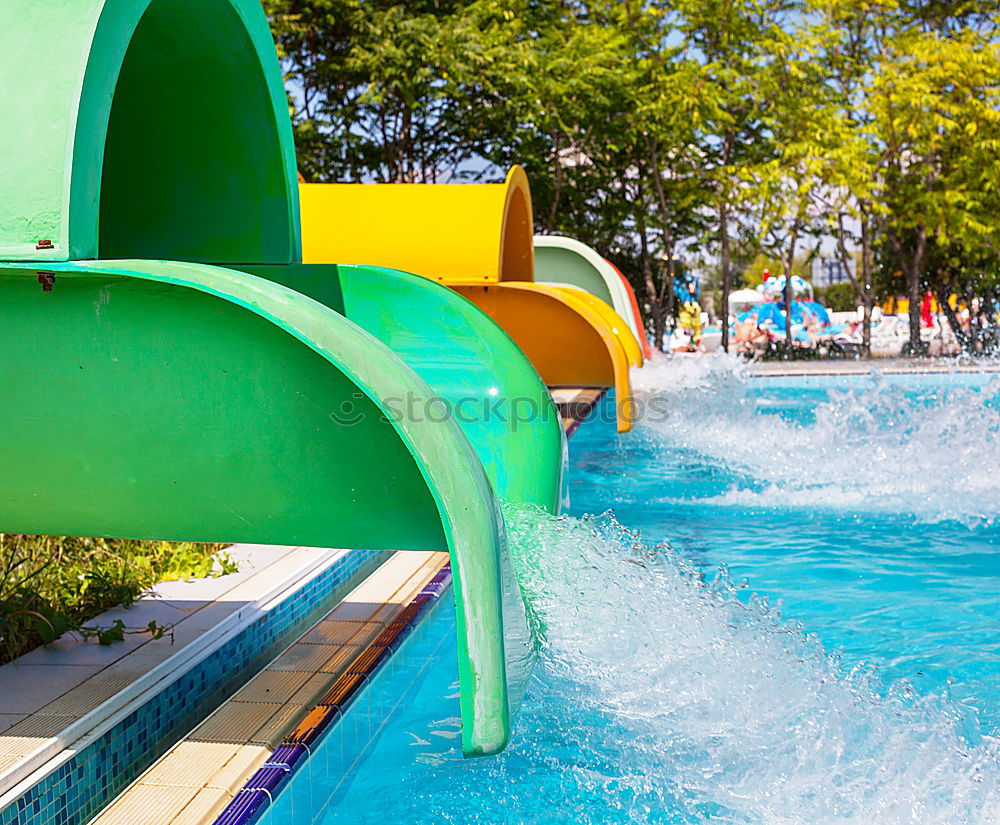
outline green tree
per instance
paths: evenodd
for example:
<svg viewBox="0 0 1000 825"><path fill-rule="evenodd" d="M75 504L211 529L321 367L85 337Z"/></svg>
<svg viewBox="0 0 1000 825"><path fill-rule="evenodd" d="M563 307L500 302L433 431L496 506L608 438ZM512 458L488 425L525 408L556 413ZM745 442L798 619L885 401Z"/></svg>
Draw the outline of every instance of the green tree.
<svg viewBox="0 0 1000 825"><path fill-rule="evenodd" d="M685 44L674 36L680 16L669 4L619 3L617 24L628 33L631 52L637 68L635 104L625 121L632 177L630 202L635 214L634 229L638 236L638 269L652 319L655 343L661 349L667 321L675 315L674 282L684 268L678 252L687 239L706 234L710 224L705 206L713 201L714 186L702 173L706 153L699 144L702 101L697 81L702 66L685 54Z"/></svg>
<svg viewBox="0 0 1000 825"><path fill-rule="evenodd" d="M499 177L512 162L523 163L531 176L537 231L572 234L616 261L631 279L659 344L670 314L671 276L687 260L717 252L718 278L724 305L737 275L761 252L781 262L780 271L790 272L825 235L833 238L865 311L865 341L877 290L899 274L911 299L913 345L919 344L916 316L923 287L955 290L997 268L999 164L997 9L967 0L492 0L425 0L405 4L383 0L264 0L287 72L302 171L315 180L441 181L458 177Z"/></svg>
<svg viewBox="0 0 1000 825"><path fill-rule="evenodd" d="M997 156L1000 119L1000 53L976 31L924 32L911 25L896 33L886 44L871 84L872 110L882 149L881 195L886 211L883 227L884 250L903 274L910 305L910 349L919 350L919 306L922 289L927 284L928 264L933 257L951 259L953 266L978 255L981 248L998 248L997 200Z"/></svg>
<svg viewBox="0 0 1000 825"><path fill-rule="evenodd" d="M742 190L747 212L755 219L761 248L780 261L780 271L785 277L785 301L790 302L792 295L790 279L802 249L807 268L819 250L818 240L823 231L824 199L830 170L837 167L842 147L836 126L834 98L825 66L815 58L822 41L822 33L800 24L793 29L781 31L783 36L775 41L773 58L769 66L771 102L763 117L772 146L771 157L741 172L745 184ZM792 314L785 312L785 339L791 340ZM811 242L812 248L801 248Z"/></svg>
<svg viewBox="0 0 1000 825"><path fill-rule="evenodd" d="M883 211L876 194L881 149L866 94L866 85L870 80L878 36L885 26L886 5L876 2L859 4L851 0L814 0L815 23L812 28L816 46L816 60L823 68L829 111L827 161L820 171L821 183L818 198L827 234L835 239L837 254L855 292L857 303L863 307L862 346L865 355L870 354L871 318L876 297L873 246L874 220Z"/></svg>
<svg viewBox="0 0 1000 825"><path fill-rule="evenodd" d="M703 153L702 174L713 190L711 205L721 264L722 304L726 307L731 284L731 249L732 235L746 197L746 184L752 170L773 157L773 133L769 132L766 116L772 104L776 74L773 70L774 55L785 47L797 6L786 0L676 0L677 26L684 45L683 57L696 66L695 85L701 105L697 111L699 147ZM728 324L723 323L723 347L728 349Z"/></svg>
<svg viewBox="0 0 1000 825"><path fill-rule="evenodd" d="M519 39L521 32L515 12L494 3L430 0L403 4L362 0L264 0L289 85L300 167L307 178L320 181L438 182L460 173L465 165L479 157L478 145L490 123L479 123L471 114L502 110L503 94L496 84L530 68L530 52Z"/></svg>

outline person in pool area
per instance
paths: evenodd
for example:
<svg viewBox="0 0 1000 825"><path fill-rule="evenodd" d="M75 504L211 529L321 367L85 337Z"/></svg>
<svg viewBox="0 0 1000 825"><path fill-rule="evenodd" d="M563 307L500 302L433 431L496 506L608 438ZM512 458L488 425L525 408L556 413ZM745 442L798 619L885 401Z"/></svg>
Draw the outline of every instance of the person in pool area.
<svg viewBox="0 0 1000 825"><path fill-rule="evenodd" d="M829 339L833 336L827 331L828 325L815 307L823 309L820 304L813 303L806 303L803 313L803 328L809 341L809 347L820 341Z"/></svg>
<svg viewBox="0 0 1000 825"><path fill-rule="evenodd" d="M689 332L690 336L690 345L684 349L688 351L700 350L702 332L701 323L701 306L698 300L696 283L692 281L687 284L687 294L683 296L678 318L678 327Z"/></svg>
<svg viewBox="0 0 1000 825"><path fill-rule="evenodd" d="M932 312L933 304L933 295L931 291L927 290L924 295L921 302L920 311L921 327L926 328L930 328L934 327L934 320Z"/></svg>
<svg viewBox="0 0 1000 825"><path fill-rule="evenodd" d="M751 318L743 322L737 323L733 342L734 346L734 352L752 358L763 355L770 343L770 337L767 331L758 325L755 319Z"/></svg>

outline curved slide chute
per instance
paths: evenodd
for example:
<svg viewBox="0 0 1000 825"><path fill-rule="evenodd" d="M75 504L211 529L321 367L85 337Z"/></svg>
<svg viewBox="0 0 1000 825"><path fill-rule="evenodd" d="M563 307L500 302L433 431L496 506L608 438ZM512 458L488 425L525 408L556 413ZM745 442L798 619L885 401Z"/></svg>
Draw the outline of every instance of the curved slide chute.
<svg viewBox="0 0 1000 825"><path fill-rule="evenodd" d="M637 325L627 291L619 275L608 261L586 244L568 237L556 235L535 235L534 239L536 278L539 282L573 286L583 290L608 304L625 322L637 341L643 338L641 321Z"/></svg>
<svg viewBox="0 0 1000 825"><path fill-rule="evenodd" d="M622 347L613 329L628 321L612 321L606 313L592 310L583 300L565 296L553 301L553 287L535 283L530 192L524 171L515 166L502 184L461 185L361 184L300 184L305 263L356 263L407 271L445 284L469 298L468 287L510 285L540 294L531 304L534 320L545 332L539 332L543 341L564 340L567 346L554 351L535 344L525 349L520 336L522 324L515 335L509 315L493 315L494 302L474 302L515 340L550 387L552 374L567 377L560 385L614 387L621 407L631 406L627 356L623 375L617 353ZM569 330L582 334L589 341L608 341L597 366L581 370ZM570 375L603 375L605 383L574 383ZM619 415L618 426L621 432L631 427L628 415ZM492 220L475 219L476 210L485 208ZM510 300L525 304L529 300L520 294ZM566 363L556 371L551 366L561 358ZM543 361L535 360L545 351Z"/></svg>
<svg viewBox="0 0 1000 825"><path fill-rule="evenodd" d="M602 300L579 288L567 286L554 286L559 292L584 303L589 307L607 323L623 348L630 366L638 368L642 367L644 362L641 347L632 332L628 323L610 306Z"/></svg>
<svg viewBox="0 0 1000 825"><path fill-rule="evenodd" d="M388 401L403 388L419 402L429 402L433 391L386 347L336 313L293 291L250 275L196 264L126 261L54 264L40 274L33 265L0 265L0 289L5 315L0 331L0 374L6 400L0 409L0 441L8 470L0 484L0 530L198 541L245 542L401 550L448 550L452 557L458 613L463 749L470 756L498 752L509 737L508 678L517 683L528 656L525 616L504 612L506 554L493 495L478 457L451 417L433 422L397 416ZM521 648L504 650L505 626L509 643L519 634Z"/></svg>
<svg viewBox="0 0 1000 825"><path fill-rule="evenodd" d="M565 290L540 284L501 283L488 286L455 286L457 291L497 321L531 360L549 387L613 387L616 394L617 431L626 432L632 427L628 358L619 340L600 316L584 302L575 297L572 290Z"/></svg>
<svg viewBox="0 0 1000 825"><path fill-rule="evenodd" d="M263 9L257 0L41 0L30 5L0 0L0 64L5 116L0 128L0 373L5 398L0 408L0 442L8 471L0 486L0 531L202 541L239 541L450 552L455 576L463 752L469 756L502 750L530 657L527 623L504 543L502 518L481 461L454 420L416 421L395 417L389 400L404 393L430 404L434 393L398 356L342 315L282 286L213 264L289 265L302 259L294 141L281 73Z"/></svg>
<svg viewBox="0 0 1000 825"><path fill-rule="evenodd" d="M618 275L627 293L632 312L632 316L635 323L635 327L639 332L638 340L642 349L643 355L646 360L652 359L652 350L646 332L638 302L635 292L628 280L622 272L614 263L609 260L605 259Z"/></svg>
<svg viewBox="0 0 1000 825"><path fill-rule="evenodd" d="M437 395L429 408L416 407L409 398L399 398L402 415L439 418L450 412L477 452L497 495L504 500L534 503L555 514L561 503L566 449L564 432L557 410L546 387L525 355L498 325L469 302L442 285L408 273L374 267L306 264L241 268L306 294L347 317L395 352Z"/></svg>

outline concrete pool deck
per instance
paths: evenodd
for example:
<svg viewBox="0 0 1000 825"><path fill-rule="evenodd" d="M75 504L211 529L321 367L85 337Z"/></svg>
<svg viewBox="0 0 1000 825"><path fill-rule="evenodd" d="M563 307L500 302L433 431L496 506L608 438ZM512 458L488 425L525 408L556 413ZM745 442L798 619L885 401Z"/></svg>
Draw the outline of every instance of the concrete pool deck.
<svg viewBox="0 0 1000 825"><path fill-rule="evenodd" d="M0 809L11 794L16 795L20 783L66 749L70 749L154 688L164 678L173 678L179 668L235 632L285 589L344 551L237 544L226 550L240 568L238 573L206 579L162 583L140 597L128 608L110 609L87 624L105 627L120 618L129 630L139 630L152 621L171 630L159 641L144 633L129 633L124 641L104 646L68 634L49 645L37 648L0 668L0 694L3 698L3 711L0 715Z"/></svg>
<svg viewBox="0 0 1000 825"><path fill-rule="evenodd" d="M886 374L912 374L985 373L1000 373L1000 363L950 358L904 358L900 357L888 358L875 357L870 359L842 359L787 361L753 361L747 367L754 377L765 377L777 375L786 376L860 375L877 371Z"/></svg>
<svg viewBox="0 0 1000 825"><path fill-rule="evenodd" d="M447 553L401 552L391 557L323 618L163 756L93 821L93 825L196 825L212 822L264 763L287 734L341 675L345 674L369 643L416 598L423 588L448 562Z"/></svg>

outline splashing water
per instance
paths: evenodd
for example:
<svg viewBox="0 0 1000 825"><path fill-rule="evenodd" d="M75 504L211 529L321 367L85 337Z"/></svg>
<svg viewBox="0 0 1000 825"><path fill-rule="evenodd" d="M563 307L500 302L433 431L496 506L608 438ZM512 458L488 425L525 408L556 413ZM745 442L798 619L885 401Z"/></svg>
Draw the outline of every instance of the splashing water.
<svg viewBox="0 0 1000 825"><path fill-rule="evenodd" d="M322 822L530 823L792 825L950 825L1000 822L1000 743L992 733L1000 705L1000 530L996 518L1000 496L1000 387L990 375L899 378L874 375L837 379L752 379L737 362L721 357L656 363L636 375L642 396L667 400L666 422L642 421L628 438L618 439L596 421L585 422L574 440L570 480L575 519L505 505L508 537L543 643L510 748L498 757L465 762L459 754L453 631L447 633L439 656ZM649 536L669 537L675 549L646 541L603 511L610 506L621 521ZM728 568L752 586L732 585Z"/></svg>
<svg viewBox="0 0 1000 825"><path fill-rule="evenodd" d="M555 562L538 566L528 588L535 608L547 618L545 676L549 687L613 722L619 729L615 744L644 794L661 803L668 799L688 816L680 821L700 821L704 815L731 822L988 822L1000 814L1000 774L995 743L981 738L972 748L957 733L963 713L936 698L914 699L901 690L881 698L864 671L843 675L818 643L780 620L763 604L737 601L724 577L707 587L668 550L646 548L611 518L556 521L539 533L535 515L507 513L522 553Z"/></svg>
<svg viewBox="0 0 1000 825"><path fill-rule="evenodd" d="M819 644L760 603L739 601L723 576L708 585L668 549L647 546L611 518L555 518L523 508L505 508L512 548L521 561L527 597L542 626L543 646L510 749L494 759L462 761L450 732L455 715L453 647L388 729L326 822L573 823L718 823L775 825L992 823L1000 819L1000 749L991 738L962 731L963 711L942 697L916 697L901 689L882 696L865 670L846 674Z"/></svg>
<svg viewBox="0 0 1000 825"><path fill-rule="evenodd" d="M882 688L905 681L924 694L950 690L956 701L974 709L984 732L1000 729L1000 522L1000 425L997 374L882 375L878 373L830 377L752 377L734 359L712 358L662 360L646 368L641 396L667 406L666 421L643 420L627 438L618 439L592 422L585 423L575 438L570 490L574 514L612 510L622 522L648 536L669 538L676 550L709 577L722 565L758 593L764 593L844 658L845 665L877 667Z"/></svg>
<svg viewBox="0 0 1000 825"><path fill-rule="evenodd" d="M681 361L661 360L635 374L637 391L670 406L667 421L639 427L643 433L664 446L690 450L701 461L727 472L730 485L719 494L718 503L752 507L815 508L903 514L922 524L954 520L970 527L994 524L1000 509L1000 374L885 375L879 371L835 378L752 377L735 359L719 356Z"/></svg>

